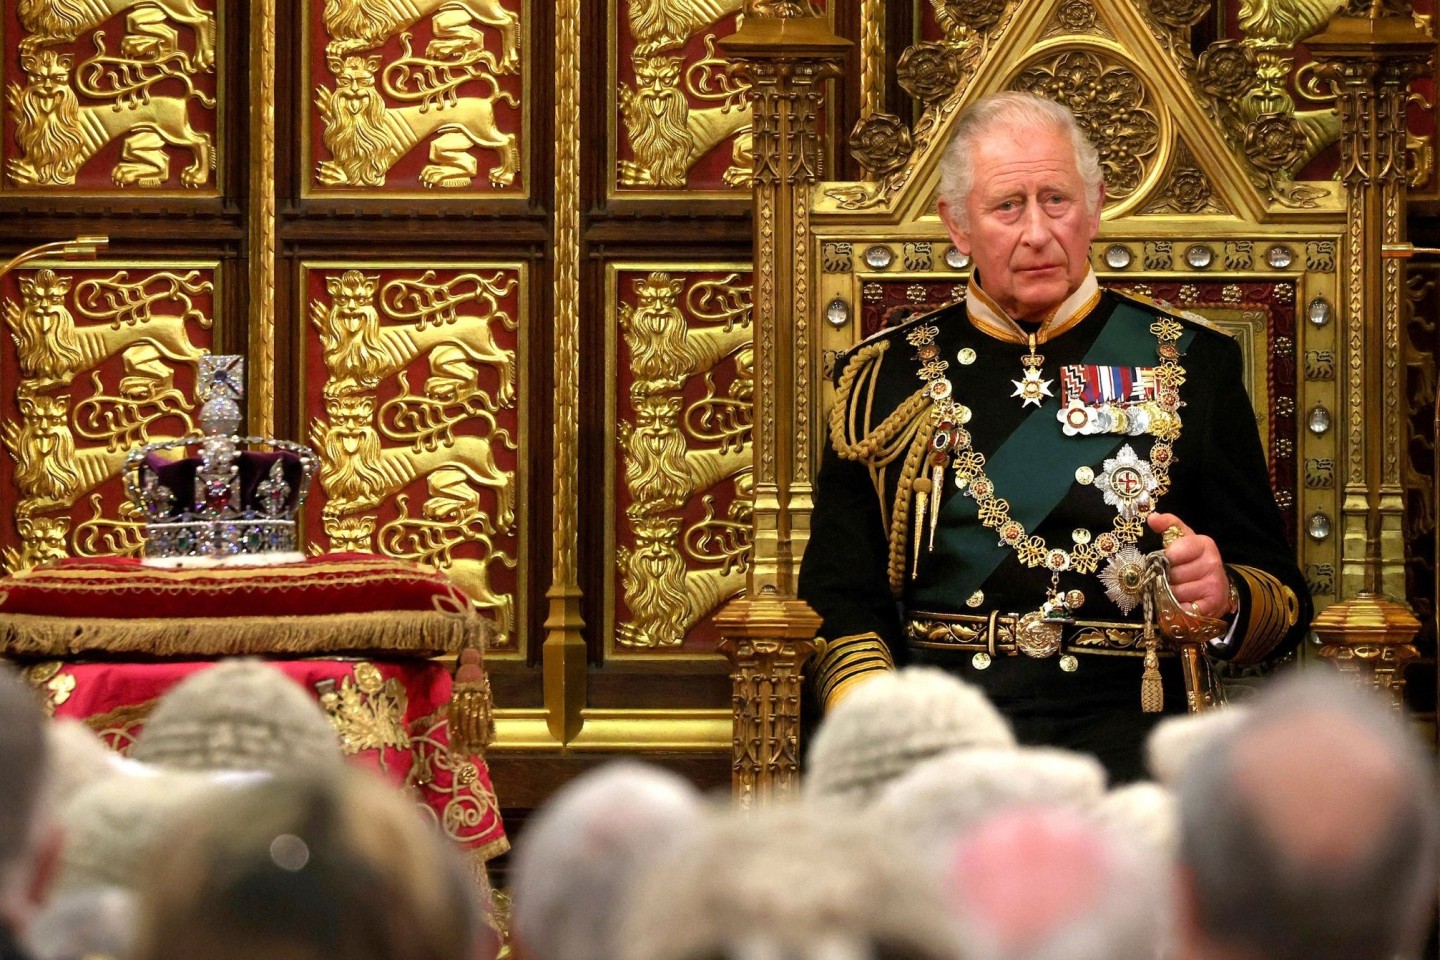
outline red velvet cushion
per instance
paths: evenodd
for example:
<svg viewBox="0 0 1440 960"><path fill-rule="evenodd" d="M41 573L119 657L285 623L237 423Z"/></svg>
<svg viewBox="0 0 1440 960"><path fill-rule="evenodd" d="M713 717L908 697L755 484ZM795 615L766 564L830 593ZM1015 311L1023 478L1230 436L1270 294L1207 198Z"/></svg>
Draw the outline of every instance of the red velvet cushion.
<svg viewBox="0 0 1440 960"><path fill-rule="evenodd" d="M479 621L465 595L441 573L409 562L368 554L332 554L298 563L270 566L175 570L146 567L131 558L75 558L0 578L0 654L16 656L65 656L83 653L137 653L158 656L204 656L275 653L293 655L344 652L402 652L425 656L455 651L478 640Z"/></svg>

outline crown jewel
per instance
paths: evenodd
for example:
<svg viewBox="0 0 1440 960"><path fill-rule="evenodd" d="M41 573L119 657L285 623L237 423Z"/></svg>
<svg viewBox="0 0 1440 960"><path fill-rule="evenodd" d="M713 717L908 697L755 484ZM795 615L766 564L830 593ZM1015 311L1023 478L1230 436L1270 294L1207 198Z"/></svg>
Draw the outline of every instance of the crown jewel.
<svg viewBox="0 0 1440 960"><path fill-rule="evenodd" d="M316 458L309 446L271 438L236 435L242 416L244 362L241 356L206 355L200 358L197 387L201 433L145 445L130 453L125 467L126 489L132 504L144 520L144 562L164 566L294 562L304 559L298 548L297 518L316 468ZM173 459L167 452L196 450L195 454ZM253 445L269 447L268 452L246 448Z"/></svg>

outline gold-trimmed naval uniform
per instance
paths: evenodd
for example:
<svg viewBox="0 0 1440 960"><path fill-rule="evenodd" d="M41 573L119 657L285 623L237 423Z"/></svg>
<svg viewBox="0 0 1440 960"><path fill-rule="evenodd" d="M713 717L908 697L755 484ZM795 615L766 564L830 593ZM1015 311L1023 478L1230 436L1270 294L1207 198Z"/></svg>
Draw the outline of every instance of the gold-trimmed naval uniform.
<svg viewBox="0 0 1440 960"><path fill-rule="evenodd" d="M1159 535L1121 519L1094 478L1129 449L1144 468L1162 479L1152 505L1216 540L1239 601L1233 630L1211 655L1248 665L1292 650L1310 624L1311 605L1271 489L1256 421L1244 387L1239 346L1225 334L1152 304L1098 288L1093 276L1034 330L1010 321L973 281L964 300L882 331L843 355L837 365L837 403L830 416L831 442L821 469L799 593L823 618L814 681L820 703L831 704L875 672L907 664L936 665L982 687L1013 722L1022 741L1058 745L1097 753L1117 780L1141 776L1140 744L1159 715L1141 711L1140 608L1124 613L1106 593L1091 545L1106 533L1144 553L1161 547ZM1172 423L1160 415L1145 433L1067 433L1062 422L1062 367L1153 369L1172 356L1180 401ZM1021 619L1040 608L1054 582L1060 595L1083 596L1055 644L1035 643ZM1160 658L1166 713L1183 712L1187 703L1177 658ZM1078 558L1053 581L1053 567L1034 560L1040 540ZM988 497L957 488L956 479L978 462L993 488ZM996 516L1017 521L1024 536L1006 543ZM1028 377L1021 357L1043 356L1037 377Z"/></svg>

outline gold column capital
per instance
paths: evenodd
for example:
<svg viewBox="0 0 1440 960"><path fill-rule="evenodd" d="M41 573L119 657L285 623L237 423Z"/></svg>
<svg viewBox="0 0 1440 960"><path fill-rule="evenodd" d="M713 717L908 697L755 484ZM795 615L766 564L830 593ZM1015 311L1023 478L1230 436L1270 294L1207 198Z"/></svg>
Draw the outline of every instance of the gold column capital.
<svg viewBox="0 0 1440 960"><path fill-rule="evenodd" d="M730 59L738 61L760 60L813 61L840 61L847 53L853 42L836 36L824 16L783 17L763 16L747 16L739 31L716 42Z"/></svg>
<svg viewBox="0 0 1440 960"><path fill-rule="evenodd" d="M804 601L767 594L733 600L714 619L722 638L720 649L732 663L733 705L734 709L732 774L735 798L742 807L748 808L793 796L799 782L800 707L805 666L816 650L812 639L822 620Z"/></svg>
<svg viewBox="0 0 1440 960"><path fill-rule="evenodd" d="M1427 59L1434 49L1435 41L1426 35L1410 16L1366 16L1341 14L1332 18L1323 31L1305 40L1305 45L1316 60L1360 59L1378 61L1393 57L1397 54L1412 53Z"/></svg>
<svg viewBox="0 0 1440 960"><path fill-rule="evenodd" d="M1314 621L1312 627L1322 643L1318 656L1358 681L1389 692L1396 707L1400 705L1403 693L1405 667L1421 655L1413 642L1421 623L1405 606L1370 592L1364 592L1348 600L1328 606Z"/></svg>

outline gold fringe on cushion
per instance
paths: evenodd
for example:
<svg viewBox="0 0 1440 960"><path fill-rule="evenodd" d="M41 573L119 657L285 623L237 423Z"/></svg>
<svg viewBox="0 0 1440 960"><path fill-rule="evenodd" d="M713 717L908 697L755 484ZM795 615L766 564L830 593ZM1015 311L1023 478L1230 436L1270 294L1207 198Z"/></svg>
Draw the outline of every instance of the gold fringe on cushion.
<svg viewBox="0 0 1440 960"><path fill-rule="evenodd" d="M65 657L90 653L142 654L165 657L262 655L267 654L308 655L353 652L396 652L425 656L453 653L475 642L481 618L439 611L390 611L287 617L86 618L15 614L0 615L0 654L18 657Z"/></svg>

